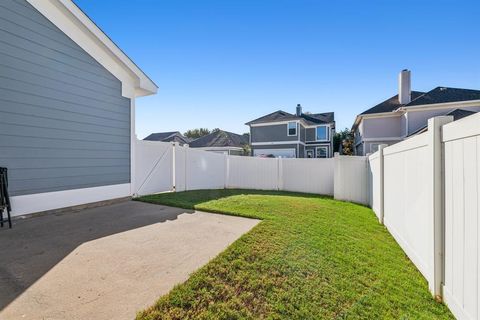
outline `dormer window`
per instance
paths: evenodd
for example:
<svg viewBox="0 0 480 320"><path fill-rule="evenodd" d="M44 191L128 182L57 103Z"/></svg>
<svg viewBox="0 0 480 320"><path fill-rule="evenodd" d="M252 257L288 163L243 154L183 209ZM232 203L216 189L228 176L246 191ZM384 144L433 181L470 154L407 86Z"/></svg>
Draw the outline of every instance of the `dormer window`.
<svg viewBox="0 0 480 320"><path fill-rule="evenodd" d="M319 141L325 141L329 139L329 133L328 126L322 125L324 126L320 126L316 127L316 140Z"/></svg>
<svg viewBox="0 0 480 320"><path fill-rule="evenodd" d="M288 122L288 126L287 135L290 136L296 136L297 134L297 123L295 122Z"/></svg>

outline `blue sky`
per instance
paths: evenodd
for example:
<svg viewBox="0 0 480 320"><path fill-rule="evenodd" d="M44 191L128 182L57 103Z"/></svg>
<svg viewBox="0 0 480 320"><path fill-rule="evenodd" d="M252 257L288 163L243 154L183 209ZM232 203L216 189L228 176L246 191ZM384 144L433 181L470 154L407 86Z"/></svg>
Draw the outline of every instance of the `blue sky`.
<svg viewBox="0 0 480 320"><path fill-rule="evenodd" d="M152 132L184 130L198 127L219 128L239 133L248 132L245 122L279 109L293 113L297 103L301 103L305 111L318 112L334 111L338 129L351 126L355 115L396 93L398 72L406 67L412 71L412 89L421 91L440 86L480 89L480 1L411 1L407 0L357 1L267 0L101 0L74 0L159 86L158 95L137 99L137 133L140 139Z"/></svg>

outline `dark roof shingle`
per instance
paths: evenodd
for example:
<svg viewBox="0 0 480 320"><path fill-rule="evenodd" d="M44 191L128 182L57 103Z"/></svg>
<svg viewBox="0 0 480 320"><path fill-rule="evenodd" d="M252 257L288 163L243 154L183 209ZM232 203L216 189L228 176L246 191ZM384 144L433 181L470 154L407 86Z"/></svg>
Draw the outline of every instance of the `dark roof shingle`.
<svg viewBox="0 0 480 320"><path fill-rule="evenodd" d="M188 144L191 140L187 138L177 131L172 131L174 132L167 132L153 133L146 137L144 140L151 141L172 142L178 142L182 144Z"/></svg>
<svg viewBox="0 0 480 320"><path fill-rule="evenodd" d="M361 113L361 115L368 114L380 113L391 112L402 106L399 102L398 98L398 94L384 101L365 111ZM412 100L416 99L426 93L417 91L412 91L411 94L411 98Z"/></svg>
<svg viewBox="0 0 480 320"><path fill-rule="evenodd" d="M320 113L313 114L307 113L303 113L299 116L280 110L274 112L251 121L247 122L246 125L254 124L259 123L264 123L282 121L296 120L303 119L306 123L310 125L326 123L330 123L334 122L334 112Z"/></svg>
<svg viewBox="0 0 480 320"><path fill-rule="evenodd" d="M241 148L245 145L248 145L249 141L248 135L241 135L226 131L218 130L197 139L191 142L190 142L189 146L193 148L198 147L237 147Z"/></svg>
<svg viewBox="0 0 480 320"><path fill-rule="evenodd" d="M455 102L476 100L480 100L480 90L464 89L445 87L437 87L432 90L422 95L415 99L414 100L412 96L412 101L404 106L406 107L413 106L433 104L442 103Z"/></svg>

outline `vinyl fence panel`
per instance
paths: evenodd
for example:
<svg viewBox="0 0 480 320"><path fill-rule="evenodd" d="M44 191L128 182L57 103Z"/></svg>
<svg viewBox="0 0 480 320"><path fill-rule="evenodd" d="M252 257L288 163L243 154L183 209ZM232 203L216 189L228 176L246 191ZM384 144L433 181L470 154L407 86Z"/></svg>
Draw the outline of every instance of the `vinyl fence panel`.
<svg viewBox="0 0 480 320"><path fill-rule="evenodd" d="M241 156L228 156L228 176L227 187L230 188L254 189L263 190L279 190L279 159L273 158L243 157Z"/></svg>
<svg viewBox="0 0 480 320"><path fill-rule="evenodd" d="M384 223L387 228L420 271L429 282L433 282L433 213L432 202L433 186L431 174L432 170L429 159L428 134L425 133L384 149Z"/></svg>
<svg viewBox="0 0 480 320"><path fill-rule="evenodd" d="M334 183L334 195L335 199L354 202L364 204L368 204L369 200L369 194L367 162L367 157L359 156L339 156L335 156Z"/></svg>
<svg viewBox="0 0 480 320"><path fill-rule="evenodd" d="M458 319L480 319L480 279L479 275L480 269L479 235L480 225L480 113L443 126L445 185L445 262L444 297L445 302Z"/></svg>
<svg viewBox="0 0 480 320"><path fill-rule="evenodd" d="M226 157L222 154L189 148L182 148L186 150L185 164L186 184L185 189L188 190L211 189L221 189L225 188L225 175Z"/></svg>
<svg viewBox="0 0 480 320"><path fill-rule="evenodd" d="M330 158L326 159L280 159L280 167L281 179L280 186L280 190L328 195L333 195L334 177L334 158Z"/></svg>

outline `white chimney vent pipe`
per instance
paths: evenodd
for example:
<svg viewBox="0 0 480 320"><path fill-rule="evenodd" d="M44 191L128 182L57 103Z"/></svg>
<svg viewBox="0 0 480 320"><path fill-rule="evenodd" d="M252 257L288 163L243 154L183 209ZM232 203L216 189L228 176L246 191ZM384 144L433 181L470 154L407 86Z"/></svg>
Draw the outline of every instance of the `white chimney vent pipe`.
<svg viewBox="0 0 480 320"><path fill-rule="evenodd" d="M400 105L401 104L407 104L411 102L411 74L410 70L405 69L400 72L399 77L399 91L398 96Z"/></svg>

